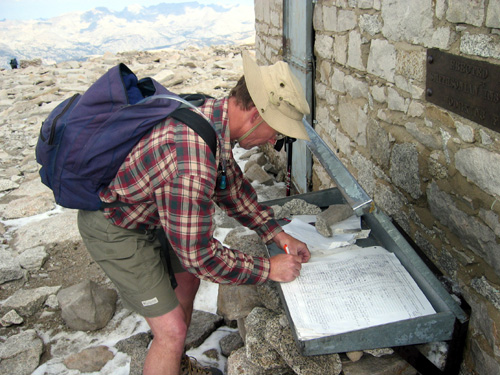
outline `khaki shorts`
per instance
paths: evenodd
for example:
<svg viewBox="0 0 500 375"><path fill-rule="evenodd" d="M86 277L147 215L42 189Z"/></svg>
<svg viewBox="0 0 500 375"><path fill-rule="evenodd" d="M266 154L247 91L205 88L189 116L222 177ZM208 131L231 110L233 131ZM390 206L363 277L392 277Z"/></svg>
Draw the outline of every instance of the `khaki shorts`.
<svg viewBox="0 0 500 375"><path fill-rule="evenodd" d="M160 255L161 246L159 241L153 233L142 230L130 230L116 226L106 219L101 211L84 211L80 210L78 214L78 227L84 243L93 259L97 262L116 287L126 307L146 317L155 317L168 313L178 305L178 301L170 281L168 272L165 268ZM173 251L169 251L170 260L174 273L185 272L179 260Z"/></svg>

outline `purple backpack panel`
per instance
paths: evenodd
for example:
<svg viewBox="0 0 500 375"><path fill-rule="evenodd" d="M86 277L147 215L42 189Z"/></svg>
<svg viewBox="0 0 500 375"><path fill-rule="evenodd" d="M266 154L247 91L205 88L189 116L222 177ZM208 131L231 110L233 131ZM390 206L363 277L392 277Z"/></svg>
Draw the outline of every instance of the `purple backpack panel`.
<svg viewBox="0 0 500 375"><path fill-rule="evenodd" d="M134 73L123 63L111 69L99 79L82 95L77 94L58 105L43 123L36 148L36 160L41 165L40 174L43 183L53 190L56 203L64 207L88 210L98 210L102 204L99 195L100 190L109 184L116 174L120 166L134 146L150 129L168 116L179 107L180 101L165 99L150 100L140 103L143 98L155 95L174 95L153 79L148 78L138 81Z"/></svg>

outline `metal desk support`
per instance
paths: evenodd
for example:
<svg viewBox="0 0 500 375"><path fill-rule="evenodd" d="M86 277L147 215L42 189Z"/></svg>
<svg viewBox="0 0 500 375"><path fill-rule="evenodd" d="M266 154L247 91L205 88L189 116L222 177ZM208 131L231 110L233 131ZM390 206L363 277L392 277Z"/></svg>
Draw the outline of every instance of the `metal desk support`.
<svg viewBox="0 0 500 375"><path fill-rule="evenodd" d="M371 209L372 200L349 172L343 164L334 153L320 137L307 121L303 119L304 126L306 127L310 140L306 142L307 146L316 157L337 186L346 200L358 216Z"/></svg>

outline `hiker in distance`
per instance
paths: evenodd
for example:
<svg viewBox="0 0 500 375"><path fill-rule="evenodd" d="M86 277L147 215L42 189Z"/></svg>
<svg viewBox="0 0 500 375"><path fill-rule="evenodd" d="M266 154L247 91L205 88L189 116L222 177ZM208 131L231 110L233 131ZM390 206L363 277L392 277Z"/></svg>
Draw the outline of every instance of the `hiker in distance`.
<svg viewBox="0 0 500 375"><path fill-rule="evenodd" d="M199 134L175 119L169 118L154 127L131 151L111 183L100 194L101 201L110 203L119 201L133 204L96 211L80 210L78 216L79 229L88 251L117 287L125 306L144 316L154 336L144 364L144 374L178 375L183 374L222 374L219 370L202 366L184 354L185 340L193 309L193 302L201 279L217 283L235 284L262 284L268 279L280 282L290 282L299 275L302 263L309 261L310 254L306 244L285 233L274 218L271 210L259 204L254 189L244 177L232 155L232 147L236 142L246 150L267 143L274 144L281 135L308 140L301 118L310 111L301 86L286 63L280 62L270 66L259 67L249 53L243 52L244 75L226 98L208 99L198 108L215 126L218 139L216 158ZM229 249L213 238L214 225L213 220L215 203L246 227L255 230L265 243L272 241L282 249L287 245L291 255L281 254L269 258L250 256L236 249ZM154 230L162 227L171 246L168 263L161 258L160 235ZM177 285L175 289L168 273L168 268L173 269Z"/></svg>

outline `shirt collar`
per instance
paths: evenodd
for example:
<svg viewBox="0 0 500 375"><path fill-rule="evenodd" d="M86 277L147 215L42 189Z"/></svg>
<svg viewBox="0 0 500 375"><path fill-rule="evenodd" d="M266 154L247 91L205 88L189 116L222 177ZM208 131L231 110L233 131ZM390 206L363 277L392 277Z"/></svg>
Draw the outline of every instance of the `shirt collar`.
<svg viewBox="0 0 500 375"><path fill-rule="evenodd" d="M207 99L204 105L200 108L203 113L208 116L211 121L213 122L218 136L221 143L221 153L220 157L226 160L230 159L232 154L231 147L229 126L228 107L228 98L226 97L221 99Z"/></svg>

